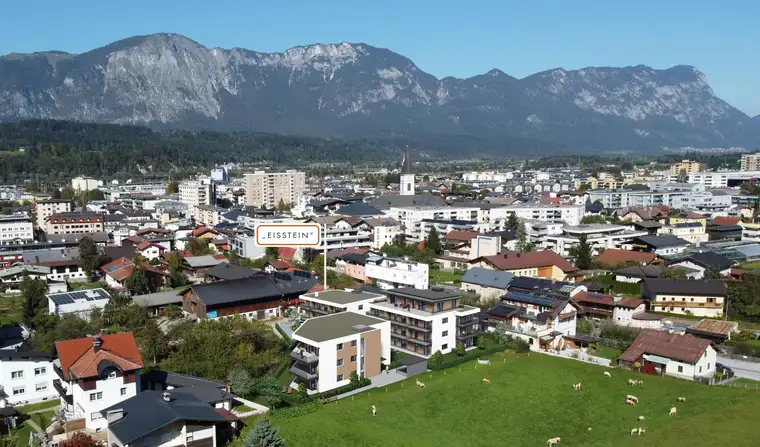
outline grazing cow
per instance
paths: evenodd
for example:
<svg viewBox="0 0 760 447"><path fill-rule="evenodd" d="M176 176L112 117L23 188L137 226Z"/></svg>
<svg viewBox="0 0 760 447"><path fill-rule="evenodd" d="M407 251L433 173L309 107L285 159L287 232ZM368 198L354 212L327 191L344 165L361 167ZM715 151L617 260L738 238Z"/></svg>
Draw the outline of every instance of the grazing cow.
<svg viewBox="0 0 760 447"><path fill-rule="evenodd" d="M426 385L422 382L418 380L416 380L416 385L420 388L424 388L425 386Z"/></svg>
<svg viewBox="0 0 760 447"><path fill-rule="evenodd" d="M372 405L371 410L372 408L372 415L375 416L376 416L376 409L375 405Z"/></svg>
<svg viewBox="0 0 760 447"><path fill-rule="evenodd" d="M645 385L644 384L643 380L639 380L638 382L637 380L637 385L641 386Z"/></svg>
<svg viewBox="0 0 760 447"><path fill-rule="evenodd" d="M637 397L632 395L627 395L626 398L628 400L630 400L636 403L640 402L639 401Z"/></svg>
<svg viewBox="0 0 760 447"><path fill-rule="evenodd" d="M483 384L489 384L491 383L489 379L485 378L483 378L482 381Z"/></svg>
<svg viewBox="0 0 760 447"><path fill-rule="evenodd" d="M642 415L638 417L638 421L644 421L645 419L646 418Z"/></svg>
<svg viewBox="0 0 760 447"><path fill-rule="evenodd" d="M673 416L677 415L677 409L676 407L672 407L669 412L669 416Z"/></svg>
<svg viewBox="0 0 760 447"><path fill-rule="evenodd" d="M605 371L604 373L603 371L603 375L609 378L611 378L611 374L609 372Z"/></svg>
<svg viewBox="0 0 760 447"><path fill-rule="evenodd" d="M637 431L639 436L642 436L640 435L645 434L646 430L643 428L639 427Z"/></svg>
<svg viewBox="0 0 760 447"><path fill-rule="evenodd" d="M685 402L686 400L686 398L684 397L678 397L678 402Z"/></svg>
<svg viewBox="0 0 760 447"><path fill-rule="evenodd" d="M556 437L548 440L547 441L547 445L548 447L552 447L557 445L560 444L561 439L560 437Z"/></svg>
<svg viewBox="0 0 760 447"><path fill-rule="evenodd" d="M573 384L572 387L573 385L573 390L576 391L580 391L581 387L581 383L577 383L579 384Z"/></svg>

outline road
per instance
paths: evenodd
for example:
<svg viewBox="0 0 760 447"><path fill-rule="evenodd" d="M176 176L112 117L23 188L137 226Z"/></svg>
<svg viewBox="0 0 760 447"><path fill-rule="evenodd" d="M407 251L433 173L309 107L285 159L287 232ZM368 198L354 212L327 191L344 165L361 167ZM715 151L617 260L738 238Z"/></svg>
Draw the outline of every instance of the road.
<svg viewBox="0 0 760 447"><path fill-rule="evenodd" d="M718 363L725 365L732 369L737 377L742 377L760 381L760 363L737 360L718 355L717 359Z"/></svg>

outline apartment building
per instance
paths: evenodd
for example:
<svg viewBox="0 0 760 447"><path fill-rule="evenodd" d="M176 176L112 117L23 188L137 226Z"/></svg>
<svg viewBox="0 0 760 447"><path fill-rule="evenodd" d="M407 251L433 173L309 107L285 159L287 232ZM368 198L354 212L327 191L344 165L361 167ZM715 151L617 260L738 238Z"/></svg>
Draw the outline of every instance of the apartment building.
<svg viewBox="0 0 760 447"><path fill-rule="evenodd" d="M688 160L683 160L670 166L670 174L676 176L680 175L682 173L691 174L700 171L701 167L700 163L696 161Z"/></svg>
<svg viewBox="0 0 760 447"><path fill-rule="evenodd" d="M320 225L322 235L321 240L330 249L334 248L341 249L355 247L369 247L371 243L372 230L357 217L349 216L321 216L310 218L300 222L305 223L315 223Z"/></svg>
<svg viewBox="0 0 760 447"><path fill-rule="evenodd" d="M97 180L90 177L83 177L81 176L73 178L71 184L73 190L79 192L84 191L88 191L98 189L99 183Z"/></svg>
<svg viewBox="0 0 760 447"><path fill-rule="evenodd" d="M376 250L378 250L387 244L392 245L397 236L402 233L401 225L395 223L395 219L387 223L378 224L373 226L372 231L373 239L372 237L371 247ZM371 220L379 220L377 219L368 219Z"/></svg>
<svg viewBox="0 0 760 447"><path fill-rule="evenodd" d="M374 260L368 260L365 269L365 276L376 281L378 287L386 290L401 287L410 287L418 289L427 289L429 282L429 265L413 261L408 258L401 259L395 258L382 257Z"/></svg>
<svg viewBox="0 0 760 447"><path fill-rule="evenodd" d="M499 226L503 228L510 214L514 213L518 219L537 220L558 223L563 222L569 225L579 225L582 218L585 213L585 205L570 205L560 204L560 205L540 203L526 203L522 204L512 205L497 208L490 209L490 217L492 225Z"/></svg>
<svg viewBox="0 0 760 447"><path fill-rule="evenodd" d="M47 235L60 234L75 234L104 232L104 214L86 211L74 211L61 213L51 215L47 220L46 227L45 226Z"/></svg>
<svg viewBox="0 0 760 447"><path fill-rule="evenodd" d="M305 384L308 392L324 392L350 383L351 374L355 372L360 377L374 377L381 373L383 365L390 365L391 351L391 322L375 317L353 312L341 312L308 319L295 331L292 338L297 344L290 354L294 362L289 371L297 377L296 382Z"/></svg>
<svg viewBox="0 0 760 447"><path fill-rule="evenodd" d="M630 190L596 189L586 191L586 196L591 203L600 202L605 209L619 209L629 207L629 198Z"/></svg>
<svg viewBox="0 0 760 447"><path fill-rule="evenodd" d="M5 398L10 405L16 405L41 401L56 398L58 394L53 387L53 380L55 376L52 363L54 357L49 353L19 351L12 349L2 349L0 353L0 385L5 394Z"/></svg>
<svg viewBox="0 0 760 447"><path fill-rule="evenodd" d="M210 227L215 227L221 223L222 219L222 214L229 210L219 207L207 205L195 205L192 210L193 217L196 222Z"/></svg>
<svg viewBox="0 0 760 447"><path fill-rule="evenodd" d="M741 158L741 171L760 171L760 153L756 153L752 154L743 154Z"/></svg>
<svg viewBox="0 0 760 447"><path fill-rule="evenodd" d="M33 223L31 217L25 213L19 213L10 215L0 215L0 244L4 245L13 244L20 244L34 241L34 232Z"/></svg>
<svg viewBox="0 0 760 447"><path fill-rule="evenodd" d="M593 224L586 225L563 226L561 235L548 235L544 236L541 245L545 248L549 249L562 256L566 257L570 256L570 250L579 243L580 237L585 236L590 247L591 246L594 256L605 249L611 248L620 249L630 249L632 240L637 237L645 236L649 233L646 231L634 231L623 225Z"/></svg>
<svg viewBox="0 0 760 447"><path fill-rule="evenodd" d="M451 352L459 343L466 348L473 346L474 335L478 330L480 309L459 304L459 294L455 291L449 291L439 287L423 290L406 287L388 290L388 301L369 303L369 315L391 321L391 345L394 349L427 358L439 351L444 354Z"/></svg>
<svg viewBox="0 0 760 447"><path fill-rule="evenodd" d="M216 199L216 186L213 182L191 181L188 181L179 183L179 195L180 201L191 209L198 205L204 205L211 206L215 205Z"/></svg>
<svg viewBox="0 0 760 447"><path fill-rule="evenodd" d="M55 343L54 350L58 357L54 362L53 369L58 376L53 385L60 395L65 421L83 423L87 430L98 431L107 427L108 423L101 413L102 410L136 395L138 391L140 369L144 366L132 332L103 334Z"/></svg>
<svg viewBox="0 0 760 447"><path fill-rule="evenodd" d="M35 205L36 223L38 228L43 230L47 228L47 221L49 217L55 214L67 213L72 211L72 202L69 200L62 200L50 199L52 200L37 201Z"/></svg>
<svg viewBox="0 0 760 447"><path fill-rule="evenodd" d="M494 236L481 234L476 232L462 231L453 231L446 234L445 239L447 246L442 255L436 257L436 262L443 268L459 268L466 269L470 261L482 256L489 256L498 254L502 249L502 240L501 236Z"/></svg>
<svg viewBox="0 0 760 447"><path fill-rule="evenodd" d="M268 208L275 208L281 201L286 204L296 204L299 198L303 195L305 188L305 173L294 170L288 170L284 172L274 173L268 173L264 171L257 171L253 173L245 174L246 205Z"/></svg>
<svg viewBox="0 0 760 447"><path fill-rule="evenodd" d="M387 298L385 295L357 290L328 290L304 294L299 297L301 302L299 306L301 312L305 313L307 318L313 318L330 314L348 311L358 313L367 313L369 303L377 301L383 301Z"/></svg>
<svg viewBox="0 0 760 447"><path fill-rule="evenodd" d="M649 310L705 317L719 317L723 316L725 302L727 294L727 289L721 280L694 280L660 279L647 278L641 281L641 297L649 301Z"/></svg>
<svg viewBox="0 0 760 447"><path fill-rule="evenodd" d="M438 232L444 234L454 229L472 229L478 223L479 207L421 206L392 206L385 214L399 221L406 230L406 235L415 240L421 240L425 238L431 227L435 226Z"/></svg>
<svg viewBox="0 0 760 447"><path fill-rule="evenodd" d="M709 240L709 235L706 231L705 226L701 223L697 221L690 222L686 221L662 227L658 229L658 234L666 234L675 236L697 246L701 245Z"/></svg>

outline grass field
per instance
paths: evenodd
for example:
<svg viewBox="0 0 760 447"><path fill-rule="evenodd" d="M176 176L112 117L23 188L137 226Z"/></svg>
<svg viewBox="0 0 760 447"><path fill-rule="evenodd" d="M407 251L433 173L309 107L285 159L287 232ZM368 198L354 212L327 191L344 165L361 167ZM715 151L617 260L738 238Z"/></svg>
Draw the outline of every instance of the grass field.
<svg viewBox="0 0 760 447"><path fill-rule="evenodd" d="M429 273L429 279L431 283L460 283L463 275L459 273L437 270L431 269Z"/></svg>
<svg viewBox="0 0 760 447"><path fill-rule="evenodd" d="M721 387L710 387L676 379L637 375L621 370L610 370L612 378L603 377L603 368L585 363L542 355L534 354L529 356L493 355L491 367L469 363L452 369L418 377L426 383L425 389L417 388L412 378L384 389L373 390L321 407L317 412L290 419L280 419L275 415L272 420L289 446L495 446L544 446L547 439L557 436L562 438L562 445L591 446L665 445L670 446L756 446L758 437L753 421L760 410L760 399L757 393ZM629 376L641 377L645 387L630 388L626 383ZM647 430L645 439L629 436L631 428L642 426ZM641 402L634 408L624 404L626 394L635 394ZM668 410L677 405L679 415L668 418ZM573 392L570 384L582 382L581 392ZM686 396L687 403L676 404L678 396ZM377 417L371 415L371 405L377 406ZM480 383L485 376L492 381L489 385ZM645 422L636 421L639 415L645 415Z"/></svg>
<svg viewBox="0 0 760 447"><path fill-rule="evenodd" d="M32 404L16 407L16 409L19 413L28 414L28 413L44 409L56 407L60 405L60 399L52 399L50 400L44 401Z"/></svg>

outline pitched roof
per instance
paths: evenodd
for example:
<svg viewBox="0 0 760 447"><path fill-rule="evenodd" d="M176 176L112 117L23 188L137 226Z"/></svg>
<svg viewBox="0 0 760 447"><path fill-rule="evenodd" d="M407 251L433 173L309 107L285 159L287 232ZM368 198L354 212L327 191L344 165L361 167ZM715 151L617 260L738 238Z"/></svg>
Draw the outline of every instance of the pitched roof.
<svg viewBox="0 0 760 447"><path fill-rule="evenodd" d="M646 301L636 298L626 297L615 303L615 307L621 307L625 308L634 309L638 307Z"/></svg>
<svg viewBox="0 0 760 447"><path fill-rule="evenodd" d="M727 290L723 282L719 280L691 280L646 278L641 282L651 293L656 294L688 295L703 296L726 296Z"/></svg>
<svg viewBox="0 0 760 447"><path fill-rule="evenodd" d="M642 266L633 266L615 270L614 274L618 275L639 278L659 278L662 273L663 269L662 265L646 265Z"/></svg>
<svg viewBox="0 0 760 447"><path fill-rule="evenodd" d="M307 273L303 276L298 276L294 274L276 273L283 279L276 279L271 275L263 274L245 278L190 286L196 296L208 306L217 306L246 301L269 301L295 294L300 295L310 289L317 281ZM292 279L285 280L286 276Z"/></svg>
<svg viewBox="0 0 760 447"><path fill-rule="evenodd" d="M648 264L654 261L657 256L651 253L637 252L628 250L624 250L612 248L609 248L595 258L595 262L608 265L613 267L628 262L635 262L644 264Z"/></svg>
<svg viewBox="0 0 760 447"><path fill-rule="evenodd" d="M293 267L293 265L292 264L288 262L283 260L275 259L276 260L271 260L267 262L268 264L272 265L275 269L280 270L284 270Z"/></svg>
<svg viewBox="0 0 760 447"><path fill-rule="evenodd" d="M55 349L60 361L63 374L65 379L78 378L99 377L105 368L109 366L115 366L124 371L133 371L141 368L143 363L132 332L123 332L112 334L102 334L98 336L102 343L99 349L95 351L94 342L96 337L87 337L78 339L56 342Z"/></svg>
<svg viewBox="0 0 760 447"><path fill-rule="evenodd" d="M478 236L479 233L474 231L458 231L454 230L456 231L451 231L445 235L445 239L450 241L469 242L474 238Z"/></svg>
<svg viewBox="0 0 760 447"><path fill-rule="evenodd" d="M506 289L510 282L515 276L511 273L502 271L477 267L472 267L466 271L461 280L462 283L480 285L478 286L489 287L500 289Z"/></svg>
<svg viewBox="0 0 760 447"><path fill-rule="evenodd" d="M730 333L737 329L739 323L728 321L724 321L707 319L703 319L689 327L686 331L695 332L728 337Z"/></svg>
<svg viewBox="0 0 760 447"><path fill-rule="evenodd" d="M385 320L362 314L351 312L342 312L319 317L307 319L294 333L293 335L317 342L323 342L365 331L373 329L368 326L383 323Z"/></svg>
<svg viewBox="0 0 760 447"><path fill-rule="evenodd" d="M183 258L183 261L187 263L191 268L198 268L211 267L223 263L227 263L229 262L222 254L221 257L214 255L204 255L200 256L188 256Z"/></svg>
<svg viewBox="0 0 760 447"><path fill-rule="evenodd" d="M207 270L206 274L210 277L223 280L230 280L250 277L260 273L260 270L248 268L227 263L221 263Z"/></svg>
<svg viewBox="0 0 760 447"><path fill-rule="evenodd" d="M692 364L697 362L711 343L709 340L699 338L689 334L682 335L663 331L645 330L636 338L632 344L618 359L631 363L637 361L645 354L651 354Z"/></svg>
<svg viewBox="0 0 760 447"><path fill-rule="evenodd" d="M577 271L579 269L572 265L554 251L548 250L543 251L519 253L520 252L502 253L478 258L468 262L473 263L483 261L491 265L500 270L511 270L535 267L555 266L561 269L565 273Z"/></svg>
<svg viewBox="0 0 760 447"><path fill-rule="evenodd" d="M294 247L279 247L278 250L278 257L281 259L293 259L296 253L297 249Z"/></svg>
<svg viewBox="0 0 760 447"><path fill-rule="evenodd" d="M581 305L585 303L595 304L598 303L610 305L614 304L614 299L611 295L607 295L593 292L585 291L581 291L572 296L572 300Z"/></svg>
<svg viewBox="0 0 760 447"><path fill-rule="evenodd" d="M384 214L383 212L373 207L362 202L356 202L342 207L335 212L335 214L345 216L375 216Z"/></svg>
<svg viewBox="0 0 760 447"><path fill-rule="evenodd" d="M726 257L714 252L699 252L691 255L687 258L696 264L706 268L712 268L721 271L729 268L735 263Z"/></svg>
<svg viewBox="0 0 760 447"><path fill-rule="evenodd" d="M738 225L741 221L740 217L719 216L715 216L710 223L712 225Z"/></svg>
<svg viewBox="0 0 760 447"><path fill-rule="evenodd" d="M690 245L689 242L676 236L668 234L643 236L633 239L635 244L638 240L646 245L651 246L655 248L661 248L677 246L683 246Z"/></svg>

